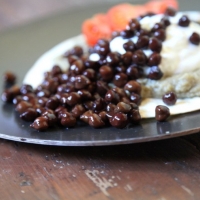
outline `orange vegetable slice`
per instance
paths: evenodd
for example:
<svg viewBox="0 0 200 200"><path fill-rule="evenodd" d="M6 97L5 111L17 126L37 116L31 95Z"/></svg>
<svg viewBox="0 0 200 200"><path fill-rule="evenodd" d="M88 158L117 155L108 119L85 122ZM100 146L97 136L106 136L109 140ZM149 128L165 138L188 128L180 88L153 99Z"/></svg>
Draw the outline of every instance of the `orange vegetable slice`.
<svg viewBox="0 0 200 200"><path fill-rule="evenodd" d="M138 17L140 15L145 13L146 11L146 7L141 5L133 5L126 3L122 3L124 4L119 4L109 9L107 13L108 23L109 23L112 30L119 31L125 29L125 28L128 23L130 19Z"/></svg>
<svg viewBox="0 0 200 200"><path fill-rule="evenodd" d="M92 46L96 44L97 41L101 38L109 39L111 36L112 31L108 23L107 22L107 18L105 14L96 14L98 15L94 15L91 19L85 20L83 24L82 25L82 31L85 37L88 44L88 45Z"/></svg>

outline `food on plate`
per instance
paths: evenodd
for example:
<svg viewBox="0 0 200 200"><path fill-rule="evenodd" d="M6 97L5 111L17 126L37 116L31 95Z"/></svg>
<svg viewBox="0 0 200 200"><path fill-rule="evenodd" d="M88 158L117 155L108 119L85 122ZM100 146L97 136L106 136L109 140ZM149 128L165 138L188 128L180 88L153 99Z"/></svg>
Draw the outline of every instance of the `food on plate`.
<svg viewBox="0 0 200 200"><path fill-rule="evenodd" d="M162 96L162 98L163 102L167 105L175 105L175 104L177 100L177 95L173 92L169 92L165 94Z"/></svg>
<svg viewBox="0 0 200 200"><path fill-rule="evenodd" d="M144 5L135 6L128 4L122 4L114 7L105 14L98 14L83 23L83 34L68 40L58 45L43 55L28 72L24 79L24 84L20 87L14 86L4 91L1 99L6 102L12 102L16 105L15 109L23 120L32 122L31 127L37 130L44 130L56 124L66 127L74 127L80 120L95 128L99 128L110 125L117 128L125 128L129 123L138 124L142 118L154 117L158 121L166 121L170 115L190 112L199 109L200 93L199 75L200 59L198 55L200 51L200 27L198 23L200 16L199 12L176 12L177 2L172 0L158 1L154 0ZM150 12L151 5L155 9L157 4L156 13ZM111 19L111 13L115 14L117 20ZM166 2L173 6L168 8ZM117 21L119 26L115 25Z"/></svg>
<svg viewBox="0 0 200 200"><path fill-rule="evenodd" d="M121 36L115 37L111 42L111 51L120 53L123 56L126 52L124 45L131 42L135 43L137 49L142 46L144 59L147 59L146 63L138 62L136 64L141 66L144 72L147 77L138 80L142 86L142 92L141 96L147 98L160 98L164 93L172 91L175 92L178 98L183 98L200 96L200 87L198 75L200 72L200 59L199 55L200 49L199 41L200 29L200 25L196 22L190 21L189 17L182 13L173 13L173 16L169 15L160 15L147 16L141 19L140 22L141 29L146 31L143 36L132 36L128 38L124 38ZM163 20L168 20L169 25L167 27L163 27ZM195 41L191 42L191 38L196 37ZM168 19L165 17L168 16ZM134 54L132 55L138 56Z"/></svg>
<svg viewBox="0 0 200 200"><path fill-rule="evenodd" d="M163 105L157 105L155 110L156 116L155 116L157 121L161 121L159 122L165 121L169 118L170 114L170 112L169 108Z"/></svg>

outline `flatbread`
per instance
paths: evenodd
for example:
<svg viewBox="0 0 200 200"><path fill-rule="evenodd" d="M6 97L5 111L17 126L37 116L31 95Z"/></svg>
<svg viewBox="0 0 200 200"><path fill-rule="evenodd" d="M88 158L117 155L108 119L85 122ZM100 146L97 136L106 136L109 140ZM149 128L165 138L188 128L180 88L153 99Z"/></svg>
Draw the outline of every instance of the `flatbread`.
<svg viewBox="0 0 200 200"><path fill-rule="evenodd" d="M53 65L58 64L63 70L67 70L69 66L67 59L63 57L63 54L68 50L72 48L76 45L82 46L85 51L87 48L87 46L83 35L79 35L62 42L51 49L42 55L35 63L30 69L24 78L23 83L32 85L34 88L41 84L44 78L44 72L49 71L51 70ZM195 98L190 98L178 99L176 104L172 106L168 106L170 110L171 115L173 115L185 113L195 111L200 109L200 97L193 97ZM158 105L165 105L161 99L158 99L148 98L144 100L143 100L139 108L140 109L140 113L142 118L150 118L155 117L155 107Z"/></svg>

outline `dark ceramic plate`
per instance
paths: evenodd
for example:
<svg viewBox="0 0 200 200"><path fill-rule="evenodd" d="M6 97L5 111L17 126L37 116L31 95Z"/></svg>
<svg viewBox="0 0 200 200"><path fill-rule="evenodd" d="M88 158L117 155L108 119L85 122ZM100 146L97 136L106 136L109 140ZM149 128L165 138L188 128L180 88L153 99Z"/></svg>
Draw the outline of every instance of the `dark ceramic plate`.
<svg viewBox="0 0 200 200"><path fill-rule="evenodd" d="M172 116L168 122L157 123L154 119L144 120L139 125L122 129L110 128L96 129L83 125L70 129L60 129L54 128L46 132L38 132L30 128L28 123L25 122L20 119L13 110L13 106L4 103L0 101L0 137L11 140L32 143L51 145L73 146L110 145L134 143L163 139L181 136L198 132L200 129L200 111L190 113L173 117ZM68 38L80 34L81 22L85 19L92 16L94 13L106 11L112 4L104 4L98 3L93 4L81 8L77 8L70 12L64 12L50 18L46 19L12 30L7 31L0 34L0 75L1 77L6 70L11 70L18 75L18 82L20 84L25 74L37 59L40 56L49 49ZM197 1L181 1L181 10L194 10L199 7L200 3ZM4 86L2 79L1 82L0 92L2 92Z"/></svg>

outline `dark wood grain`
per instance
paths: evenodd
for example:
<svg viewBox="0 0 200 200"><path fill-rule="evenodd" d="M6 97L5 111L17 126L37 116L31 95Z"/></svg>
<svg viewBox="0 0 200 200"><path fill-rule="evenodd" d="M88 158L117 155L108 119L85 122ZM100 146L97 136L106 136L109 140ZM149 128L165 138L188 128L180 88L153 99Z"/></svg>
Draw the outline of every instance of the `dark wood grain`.
<svg viewBox="0 0 200 200"><path fill-rule="evenodd" d="M1 177L0 182L1 188L0 199L28 199L32 200L41 199L117 199L140 199L159 200L180 199L184 200L193 199L198 199L200 195L199 184L200 186L200 158L198 140L199 142L199 133L191 136L160 141L138 144L119 146L95 147L61 147L43 146L12 142L3 140L0 141L0 175Z"/></svg>

